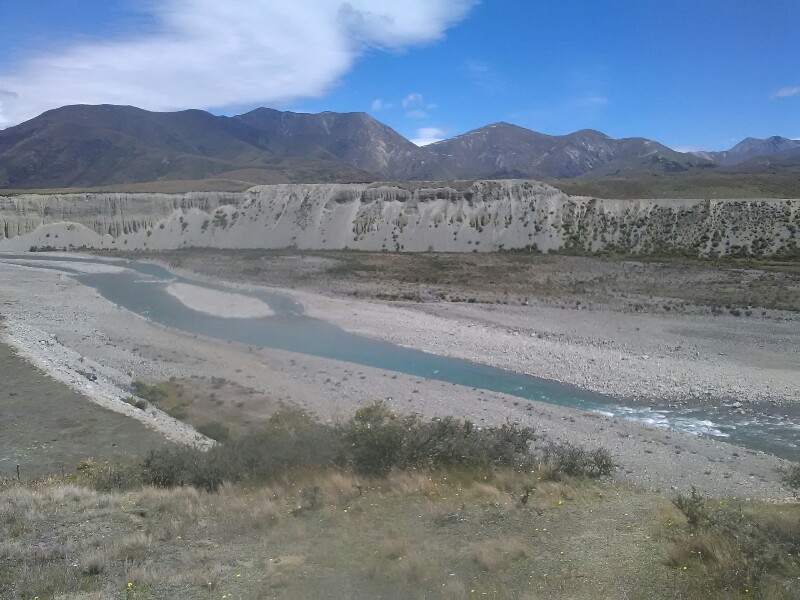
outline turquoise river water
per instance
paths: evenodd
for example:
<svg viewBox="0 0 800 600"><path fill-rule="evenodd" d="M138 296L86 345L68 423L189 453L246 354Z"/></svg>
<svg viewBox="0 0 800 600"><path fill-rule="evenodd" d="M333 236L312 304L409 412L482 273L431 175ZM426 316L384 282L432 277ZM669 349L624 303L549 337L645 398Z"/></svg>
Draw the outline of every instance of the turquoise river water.
<svg viewBox="0 0 800 600"><path fill-rule="evenodd" d="M431 354L352 334L326 322L304 315L301 306L288 297L277 293L258 293L233 290L220 285L203 284L178 278L160 266L132 261L109 263L100 259L59 258L50 256L22 255L5 255L0 258L35 260L44 267L64 271L118 305L168 327L198 335L307 354L510 395L642 422L657 427L667 427L694 434L711 436L744 446L795 459L800 452L800 427L796 419L787 419L764 412L757 415L743 415L715 409L690 409L676 410L643 406L632 401L600 395L563 384L472 362ZM167 285L177 281L257 297L268 304L275 314L269 317L240 319L218 318L190 309L166 292ZM124 272L83 274L69 268L69 262L101 263L127 267Z"/></svg>

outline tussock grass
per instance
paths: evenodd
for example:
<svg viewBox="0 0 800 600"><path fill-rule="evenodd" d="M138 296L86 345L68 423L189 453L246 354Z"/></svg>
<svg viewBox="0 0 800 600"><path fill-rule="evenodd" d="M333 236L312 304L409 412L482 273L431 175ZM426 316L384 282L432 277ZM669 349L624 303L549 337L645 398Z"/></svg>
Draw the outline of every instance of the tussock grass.
<svg viewBox="0 0 800 600"><path fill-rule="evenodd" d="M435 577L436 573L435 567L431 562L430 558L418 553L413 553L399 557L389 570L389 576L392 580L400 583L413 584L421 583L429 581Z"/></svg>
<svg viewBox="0 0 800 600"><path fill-rule="evenodd" d="M767 598L800 597L800 510L798 505L748 504L739 499L715 500L702 497L693 491L690 497L678 497L673 504L686 516L684 523L671 528L670 543L667 549L666 562L678 570L700 574L691 579L689 589L699 597L756 597Z"/></svg>
<svg viewBox="0 0 800 600"><path fill-rule="evenodd" d="M108 554L104 551L96 551L82 557L79 562L83 567L83 572L87 575L100 575L105 571L108 563Z"/></svg>
<svg viewBox="0 0 800 600"><path fill-rule="evenodd" d="M322 425L299 413L278 413L250 438L219 445L221 454L168 451L159 457L157 476L127 464L119 477L113 465L82 464L77 476L47 479L26 485L4 482L0 489L0 597L83 597L157 599L168 597L399 598L591 598L600 597L699 598L732 597L781 598L797 598L800 506L698 498L673 502L659 494L632 490L594 477L591 468L569 475L527 447L528 432L513 429L476 431L460 421L429 422L393 415L377 404L344 425ZM473 456L465 465L452 460L455 452ZM213 462L236 454L241 463ZM215 476L213 486L196 474ZM687 511L697 515L690 524Z"/></svg>
<svg viewBox="0 0 800 600"><path fill-rule="evenodd" d="M529 551L526 545L520 540L516 538L499 538L482 541L476 544L472 550L472 558L481 569L491 572L506 569L511 562L528 556Z"/></svg>
<svg viewBox="0 0 800 600"><path fill-rule="evenodd" d="M455 580L449 580L442 586L441 595L442 600L463 600L467 598L467 590L462 582Z"/></svg>
<svg viewBox="0 0 800 600"><path fill-rule="evenodd" d="M250 597L321 598L427 597L568 598L619 597L676 598L793 598L798 555L772 552L795 542L800 521L800 506L713 500L708 506L709 522L692 528L675 505L660 495L581 478L543 479L537 473L504 468L487 473L443 470L392 471L383 476L365 477L343 467L304 470L268 485L223 485L212 493L189 487L150 487L107 493L53 480L46 485L17 486L0 491L0 507L28 518L27 526L16 538L8 535L10 524L0 519L0 597L8 597L11 584L17 597L160 598ZM296 511L306 489L317 490L316 506Z"/></svg>

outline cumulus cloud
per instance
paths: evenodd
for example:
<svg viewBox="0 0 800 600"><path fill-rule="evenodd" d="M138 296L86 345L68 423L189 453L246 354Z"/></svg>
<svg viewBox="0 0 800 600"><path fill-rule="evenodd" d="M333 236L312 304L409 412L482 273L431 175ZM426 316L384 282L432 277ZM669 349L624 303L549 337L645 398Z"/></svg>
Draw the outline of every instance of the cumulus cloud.
<svg viewBox="0 0 800 600"><path fill-rule="evenodd" d="M418 146L425 146L440 141L445 138L446 132L440 128L432 127L422 128L417 130L417 133L415 138L410 141Z"/></svg>
<svg viewBox="0 0 800 600"><path fill-rule="evenodd" d="M401 106L405 109L407 109L406 116L410 118L424 118L428 117L428 111L434 109L437 105L433 103L426 102L423 95L419 93L410 93L401 100Z"/></svg>
<svg viewBox="0 0 800 600"><path fill-rule="evenodd" d="M166 0L145 3L155 25L148 33L124 39L79 43L56 52L32 56L0 77L0 128L26 120L48 109L67 104L131 104L154 110L173 110L191 107L212 108L259 103L277 103L324 94L353 64L360 54L369 49L398 50L440 39L448 28L463 18L478 0L375 0L305 0L301 2L278 2L271 0Z"/></svg>
<svg viewBox="0 0 800 600"><path fill-rule="evenodd" d="M401 103L404 108L408 108L414 106L421 105L424 99L422 94L416 93L411 93L401 100Z"/></svg>
<svg viewBox="0 0 800 600"><path fill-rule="evenodd" d="M780 98L789 97L797 95L800 95L800 86L793 87L788 87L779 89L773 96L773 98Z"/></svg>

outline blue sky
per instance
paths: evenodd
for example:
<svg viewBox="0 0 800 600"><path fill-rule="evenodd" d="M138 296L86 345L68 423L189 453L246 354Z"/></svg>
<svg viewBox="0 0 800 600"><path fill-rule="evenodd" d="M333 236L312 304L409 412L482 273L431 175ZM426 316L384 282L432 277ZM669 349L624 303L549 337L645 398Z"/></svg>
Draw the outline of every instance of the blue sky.
<svg viewBox="0 0 800 600"><path fill-rule="evenodd" d="M0 39L0 128L61 104L111 102L162 110L198 107L229 115L262 105L301 111L367 111L411 139L449 137L495 121L506 121L546 133L561 134L584 128L598 129L614 137L645 136L679 149L723 149L748 136L800 136L800 3L796 0L606 0L537 1L533 0L350 0L306 0L302 3L245 0L216 3L206 0L166 0L156 3L127 0L0 0L4 34Z"/></svg>

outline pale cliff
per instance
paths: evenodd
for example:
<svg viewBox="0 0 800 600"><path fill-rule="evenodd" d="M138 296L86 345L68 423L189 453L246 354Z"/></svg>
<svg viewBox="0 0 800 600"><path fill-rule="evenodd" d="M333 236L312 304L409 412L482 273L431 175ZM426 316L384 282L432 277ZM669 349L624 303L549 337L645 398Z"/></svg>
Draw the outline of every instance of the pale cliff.
<svg viewBox="0 0 800 600"><path fill-rule="evenodd" d="M612 250L638 254L665 253L755 255L796 254L800 225L800 200L755 199L717 200L612 200L569 196L552 187L535 181L509 180L422 184L292 184L255 187L242 193L136 194L115 193L0 196L0 250L83 247L131 249L169 249L182 247L340 249L467 252L527 248L597 252Z"/></svg>

